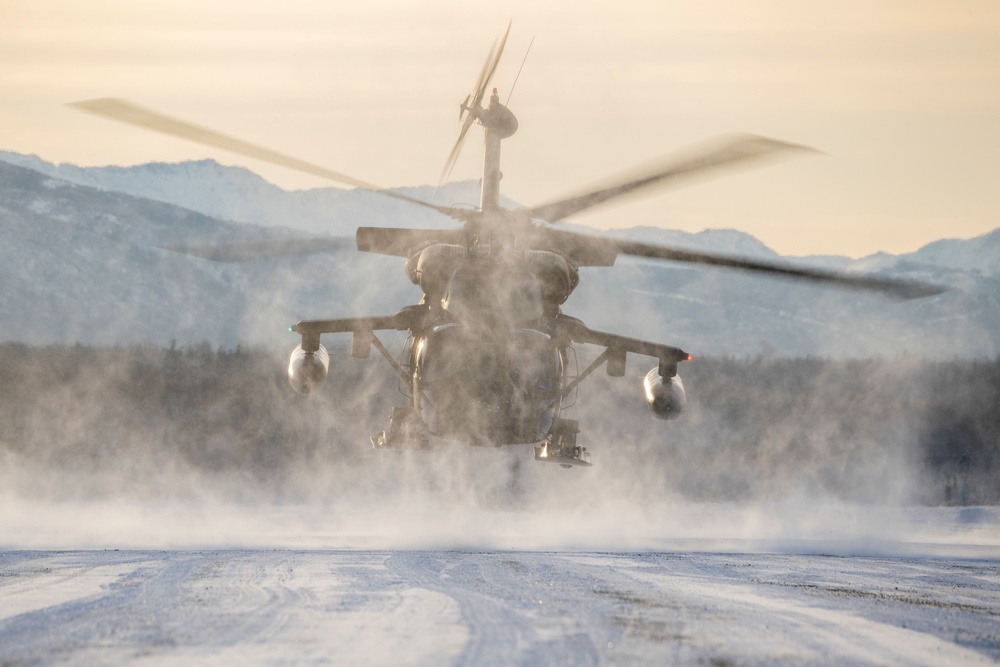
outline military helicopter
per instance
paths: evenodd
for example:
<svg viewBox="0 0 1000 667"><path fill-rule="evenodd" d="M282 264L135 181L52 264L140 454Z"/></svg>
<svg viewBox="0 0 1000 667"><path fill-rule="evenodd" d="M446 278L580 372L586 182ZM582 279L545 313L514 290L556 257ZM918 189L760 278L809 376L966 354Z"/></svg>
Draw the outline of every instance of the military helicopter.
<svg viewBox="0 0 1000 667"><path fill-rule="evenodd" d="M535 459L567 466L591 465L590 453L578 443L579 422L562 416L562 408L581 382L604 364L609 376L623 377L628 353L648 357L656 362L642 380L646 402L655 418L672 419L681 414L687 398L677 367L692 356L677 347L592 329L560 309L578 284L580 267L611 267L621 255L722 267L883 293L902 299L920 298L945 291L936 286L679 249L558 229L553 223L610 200L708 173L717 168L760 162L775 155L807 151L805 147L751 134L726 138L638 177L531 208L505 209L500 204L501 142L516 133L519 121L494 90L485 98L509 34L510 25L492 48L472 92L460 105L461 130L442 171L441 183L449 176L473 123L482 126L486 137L479 209L446 207L414 198L110 97L73 103L78 109L224 149L437 210L462 224L446 230L359 227L355 238L358 251L403 257L407 277L424 292L419 302L391 315L300 321L289 328L302 338L289 357L288 378L295 391L307 394L321 386L328 376L329 353L321 341L322 334L352 333L352 356L367 359L374 346L399 376L411 402L392 409L388 429L371 439L375 449L428 448L431 436L483 446L535 444ZM341 250L343 241L327 237L213 246L174 246L169 249L219 261L229 261ZM375 334L387 330L410 332L399 362ZM573 345L593 345L604 350L580 373L574 366Z"/></svg>

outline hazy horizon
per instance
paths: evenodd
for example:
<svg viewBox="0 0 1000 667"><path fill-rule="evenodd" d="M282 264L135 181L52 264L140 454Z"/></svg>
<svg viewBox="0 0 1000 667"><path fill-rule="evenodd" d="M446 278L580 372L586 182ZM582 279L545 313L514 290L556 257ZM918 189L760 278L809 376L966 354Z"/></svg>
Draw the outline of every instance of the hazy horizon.
<svg viewBox="0 0 1000 667"><path fill-rule="evenodd" d="M799 158L594 212L573 220L599 229L648 225L692 231L723 226L748 232L782 254L838 254L858 257L878 251L906 253L936 239L974 237L1000 226L1000 200L994 194L1000 159L1000 7L985 0L944 4L893 0L875 5L854 1L832 5L805 5L782 0L647 3L576 3L570 12L563 4L518 2L481 8L440 0L414 8L394 1L345 6L303 0L276 5L259 0L237 3L150 2L137 5L108 0L79 5L62 0L0 0L0 121L9 130L0 148L85 166L213 158L224 164L242 164L285 189L325 186L314 178L78 113L65 104L94 97L121 97L387 187L434 183L458 131L457 107L472 85L493 40L511 18L514 26L494 82L505 100L532 36L535 41L510 103L522 126L504 145L504 194L527 205L539 204L720 134L748 131L814 147L826 156ZM483 152L478 127L472 132L452 178L477 179Z"/></svg>

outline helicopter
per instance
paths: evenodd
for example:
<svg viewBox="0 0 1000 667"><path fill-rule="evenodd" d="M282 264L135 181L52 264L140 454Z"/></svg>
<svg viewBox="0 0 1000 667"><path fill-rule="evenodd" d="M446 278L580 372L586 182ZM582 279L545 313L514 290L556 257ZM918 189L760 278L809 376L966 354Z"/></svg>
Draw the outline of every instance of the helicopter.
<svg viewBox="0 0 1000 667"><path fill-rule="evenodd" d="M620 255L719 267L882 293L901 299L921 298L946 291L939 286L689 250L558 229L558 223L577 213L618 198L703 175L720 168L759 163L776 156L811 150L803 146L751 134L728 137L662 164L644 174L531 208L506 209L500 204L501 142L517 133L518 120L494 89L486 96L510 32L510 24L493 45L472 91L460 105L460 133L443 168L439 184L447 180L474 123L484 128L484 155L479 208L446 207L421 200L111 97L70 104L83 111L249 156L438 211L461 224L451 229L358 227L354 241L357 251L401 257L409 280L423 291L420 300L391 315L303 320L289 327L301 340L289 356L288 379L294 391L308 395L328 379L330 358L321 336L351 333L351 356L367 360L374 346L399 377L409 404L392 408L388 428L371 439L374 449L395 450L428 448L433 437L481 446L534 445L535 459L567 467L591 465L590 452L578 442L579 421L564 417L563 410L580 384L603 365L610 377L624 377L628 354L651 358L655 363L642 380L643 394L653 417L669 421L682 413L687 397L677 368L693 358L681 348L593 329L561 309L578 284L582 267L612 267ZM171 246L167 249L221 262L342 250L344 240L324 237L211 246ZM408 331L403 353L397 361L376 334L382 331ZM577 344L604 348L581 373L575 366Z"/></svg>

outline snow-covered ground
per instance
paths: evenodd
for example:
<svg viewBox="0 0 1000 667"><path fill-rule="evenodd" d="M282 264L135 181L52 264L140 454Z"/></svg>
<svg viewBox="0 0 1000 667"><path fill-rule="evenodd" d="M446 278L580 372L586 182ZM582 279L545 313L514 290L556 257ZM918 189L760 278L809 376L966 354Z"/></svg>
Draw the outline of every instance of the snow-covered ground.
<svg viewBox="0 0 1000 667"><path fill-rule="evenodd" d="M851 558L814 555L683 553L224 550L220 551L155 551L9 552L2 556L0 664L171 664L184 665L331 664L335 665L556 664L880 664L935 665L988 664L1000 658L1000 578L996 562L977 559Z"/></svg>
<svg viewBox="0 0 1000 667"><path fill-rule="evenodd" d="M174 506L113 503L35 506L9 498L0 508L0 661L2 665L68 664L327 665L856 664L953 665L1000 662L1000 512L995 508L870 508L846 506L807 507L802 502L752 507L684 504L590 512L590 517L557 509L339 506Z"/></svg>

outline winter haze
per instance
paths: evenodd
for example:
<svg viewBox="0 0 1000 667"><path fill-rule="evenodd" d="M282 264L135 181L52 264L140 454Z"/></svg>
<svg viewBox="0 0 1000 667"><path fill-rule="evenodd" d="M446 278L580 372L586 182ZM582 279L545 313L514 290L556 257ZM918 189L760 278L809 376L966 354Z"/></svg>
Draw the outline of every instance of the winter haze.
<svg viewBox="0 0 1000 667"><path fill-rule="evenodd" d="M0 664L981 664L1000 660L996 631L1000 550L1000 198L1000 13L987 1L810 4L782 0L488 5L318 2L0 2L0 282ZM352 359L349 336L329 336L331 379L308 398L288 387L289 325L299 319L389 314L421 297L398 260L350 250L356 226L450 227L433 212L79 113L66 103L109 95L124 98L439 204L476 206L482 151L475 127L450 184L431 186L457 133L456 111L496 34L513 18L514 30L494 82L522 124L503 150L505 206L541 204L716 135L748 130L827 153L733 174L582 216L569 227L669 245L940 284L949 291L910 302L724 271L622 258L614 268L587 269L563 310L597 329L677 345L695 356L680 368L690 399L680 420L660 423L645 406L640 380L653 361L631 356L623 378L591 375L566 409L596 465L568 470L534 461L530 444L493 449L433 440L430 451L376 452L369 443L405 398L384 359ZM329 254L222 264L170 251L167 246L314 237L344 239L347 249ZM572 363L582 369L600 352L579 345ZM394 357L406 334L379 334ZM532 36L536 39L516 88L510 89Z"/></svg>

